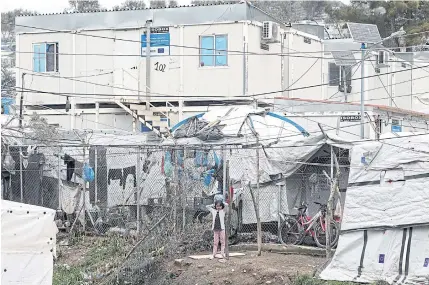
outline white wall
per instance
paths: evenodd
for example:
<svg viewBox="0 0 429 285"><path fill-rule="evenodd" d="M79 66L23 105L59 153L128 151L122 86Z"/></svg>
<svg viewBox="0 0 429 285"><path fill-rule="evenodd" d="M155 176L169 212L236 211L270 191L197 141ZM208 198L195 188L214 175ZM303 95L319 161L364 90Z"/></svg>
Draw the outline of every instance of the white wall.
<svg viewBox="0 0 429 285"><path fill-rule="evenodd" d="M416 62L412 65L408 64L404 68L400 59L390 55L391 62L385 67L380 67L380 73L375 72L376 60L375 56L369 57L365 62L365 77L371 77L364 79L365 101L366 104L390 106L409 110L420 111L428 108L415 97L421 96L425 93L429 94L429 86L426 81L429 76L429 69L419 68L425 64ZM352 67L352 92L346 94L348 103L360 103L361 77L361 71L360 64ZM337 101L345 102L345 98L344 93L338 91L338 86L332 86L326 85L325 88L326 99ZM329 80L328 66L330 62L334 62L330 53L326 53L323 57L328 58L325 62L324 67L324 82L327 84ZM361 57L360 53L354 53L355 57L358 63ZM394 102L390 98L392 97Z"/></svg>
<svg viewBox="0 0 429 285"><path fill-rule="evenodd" d="M243 96L243 81L244 61L243 52L244 36L248 39L247 74L247 96L267 92L273 92L270 97L282 96L281 88L298 88L322 83L323 60L312 58L322 55L323 46L321 41L314 37L291 29L286 30L286 37L283 53L309 52L308 57L284 57L284 81L282 87L281 43L269 43L269 51L261 50L261 23L237 22L233 23L219 23L207 25L170 26L170 56L151 57L151 101L177 101L181 95L187 100L204 100L205 96L230 97ZM114 98L137 101L139 92L144 102L146 89L146 58L140 56L141 50L140 39L144 29L128 29L126 30L105 30L56 33L19 34L17 44L20 72L26 72L24 87L49 93L76 94L76 97L70 97L71 105L110 101ZM228 66L214 67L200 67L199 47L200 35L228 34ZM32 45L39 42L59 42L59 73L33 73ZM25 105L36 105L65 104L67 97L49 94L25 93ZM73 127L93 128L95 119L87 114L71 120L70 115L66 116L63 110L58 112L60 125L68 128ZM291 97L322 99L324 90L321 86L289 92ZM100 115L99 122L106 127L115 123L111 118ZM164 73L156 69L156 63L165 65ZM311 38L311 44L304 43L304 36ZM132 119L127 117L127 124L132 125ZM195 112L191 110L184 117ZM91 121L83 122L82 117ZM21 84L18 76L17 86ZM80 110L75 110L78 115Z"/></svg>
<svg viewBox="0 0 429 285"><path fill-rule="evenodd" d="M314 99L323 99L324 90L322 85L323 81L322 73L323 71L323 60L319 57L323 57L323 44L320 39L313 36L302 33L292 29L286 34L285 47L285 53L290 53L295 56L286 57L286 74L287 82L284 89L290 89L291 91L284 93L291 98ZM311 44L304 42L304 38L310 39ZM316 86L309 88L299 89L300 87Z"/></svg>

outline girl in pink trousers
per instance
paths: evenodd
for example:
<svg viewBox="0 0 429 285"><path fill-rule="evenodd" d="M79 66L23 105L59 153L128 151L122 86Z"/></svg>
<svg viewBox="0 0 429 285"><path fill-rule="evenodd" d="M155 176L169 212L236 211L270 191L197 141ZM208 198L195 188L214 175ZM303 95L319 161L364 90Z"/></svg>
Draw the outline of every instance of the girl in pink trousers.
<svg viewBox="0 0 429 285"><path fill-rule="evenodd" d="M222 258L225 258L225 218L226 208L227 204L220 201L216 201L214 207L208 204L207 209L211 212L213 219L212 229L214 233L214 237L213 254L210 259L214 258L217 252L219 240L221 244L221 252Z"/></svg>

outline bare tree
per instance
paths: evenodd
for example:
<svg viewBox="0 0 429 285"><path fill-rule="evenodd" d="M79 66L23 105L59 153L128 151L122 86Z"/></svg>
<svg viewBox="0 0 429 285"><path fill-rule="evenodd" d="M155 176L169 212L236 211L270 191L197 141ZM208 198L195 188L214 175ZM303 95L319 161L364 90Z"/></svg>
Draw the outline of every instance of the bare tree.
<svg viewBox="0 0 429 285"><path fill-rule="evenodd" d="M150 2L150 8L163 8L167 7L166 1L164 0L153 0L151 1Z"/></svg>
<svg viewBox="0 0 429 285"><path fill-rule="evenodd" d="M16 82L15 77L10 61L5 59L6 58L2 58L1 63L1 91L2 89L1 96L4 97L15 97L15 92L14 90Z"/></svg>
<svg viewBox="0 0 429 285"><path fill-rule="evenodd" d="M98 10L102 8L98 0L69 0L69 8L64 11L69 12L87 12L94 11Z"/></svg>
<svg viewBox="0 0 429 285"><path fill-rule="evenodd" d="M170 0L169 3L169 7L178 7L179 6L176 0Z"/></svg>
<svg viewBox="0 0 429 285"><path fill-rule="evenodd" d="M27 127L31 132L28 137L36 141L47 145L54 144L59 137L57 127L48 124L47 119L35 113L31 116Z"/></svg>
<svg viewBox="0 0 429 285"><path fill-rule="evenodd" d="M16 10L1 13L1 27L2 43L7 42L5 43L14 42L15 38L15 17L22 15L25 15L34 13L33 11L22 9L14 9Z"/></svg>
<svg viewBox="0 0 429 285"><path fill-rule="evenodd" d="M144 1L131 0L127 0L120 5L118 5L113 7L114 10L125 9L137 10L146 8L146 5Z"/></svg>

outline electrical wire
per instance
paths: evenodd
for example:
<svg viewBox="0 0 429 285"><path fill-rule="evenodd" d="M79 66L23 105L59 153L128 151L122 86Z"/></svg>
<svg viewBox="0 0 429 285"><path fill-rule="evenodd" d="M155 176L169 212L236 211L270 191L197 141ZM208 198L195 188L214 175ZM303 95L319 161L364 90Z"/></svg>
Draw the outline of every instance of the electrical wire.
<svg viewBox="0 0 429 285"><path fill-rule="evenodd" d="M321 83L323 84L318 84L300 87L294 88L287 88L283 90L273 91L266 92L249 95L241 95L229 96L229 98L240 98L244 97L246 98L266 95L270 95L284 92L302 90L329 85L329 83ZM140 92L137 90L126 88L118 87L95 83L88 81L81 80L70 78L65 78L60 76L52 75L43 75L47 77L62 78L78 82L90 84L98 86L106 87L124 90L136 92ZM158 93L153 92L152 94L161 95L156 97L159 97L189 98L192 96L187 95L174 95ZM429 67L429 64L424 66L410 69L405 69L396 71L392 71L384 74L395 74L405 72L410 70L414 70L422 68ZM376 75L371 75L357 78L353 78L350 80L358 80L376 77L379 75L377 73ZM203 95L199 96L193 96L199 98L199 97L206 98L226 98L221 96L206 96ZM130 95L121 95L119 96L135 97L140 95L134 94ZM43 92L45 93L62 94L59 92ZM101 94L108 96L113 96L110 94ZM32 74L34 76L42 76L42 75ZM86 93L82 95L87 95Z"/></svg>
<svg viewBox="0 0 429 285"><path fill-rule="evenodd" d="M30 26L25 25L15 24L16 27L20 27L38 30L45 31L61 33L65 33L74 34L79 36L83 36L95 38L106 39L116 41L132 42L141 44L141 40L137 40L127 39L112 37L96 35L86 34L80 33L76 33L72 31L59 30ZM192 49L212 51L216 51L216 49L202 48L193 46L177 45L171 45L170 43L170 46L175 47L180 47ZM246 54L254 54L258 55L257 53L247 52L232 50L221 50L219 51L229 52L233 52L241 54L245 53ZM406 34L401 37L404 37L413 36L418 34L429 33L427 32L417 32L419 33ZM377 50L380 49L385 50L386 48L382 47L384 48L373 48L373 50ZM361 51L359 50L350 50L353 51ZM319 51L315 53L320 53L320 51ZM412 47L416 47L414 46L409 46ZM258 54L261 55L262 53Z"/></svg>

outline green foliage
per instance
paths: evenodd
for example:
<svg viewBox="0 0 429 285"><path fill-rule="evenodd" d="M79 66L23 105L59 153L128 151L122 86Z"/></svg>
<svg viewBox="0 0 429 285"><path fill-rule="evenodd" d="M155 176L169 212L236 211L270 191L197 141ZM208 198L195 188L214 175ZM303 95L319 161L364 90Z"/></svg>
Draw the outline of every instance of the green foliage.
<svg viewBox="0 0 429 285"><path fill-rule="evenodd" d="M97 240L90 246L92 247L80 262L71 266L65 265L56 265L54 268L53 281L53 285L69 285L82 284L85 274L89 276L99 275L118 265L124 257L127 249L126 240L120 237L116 236Z"/></svg>

